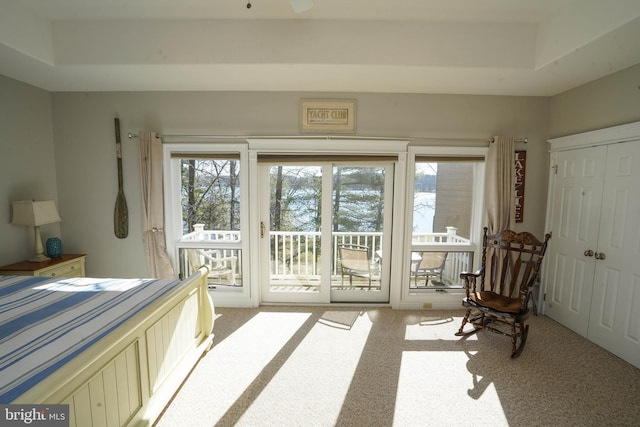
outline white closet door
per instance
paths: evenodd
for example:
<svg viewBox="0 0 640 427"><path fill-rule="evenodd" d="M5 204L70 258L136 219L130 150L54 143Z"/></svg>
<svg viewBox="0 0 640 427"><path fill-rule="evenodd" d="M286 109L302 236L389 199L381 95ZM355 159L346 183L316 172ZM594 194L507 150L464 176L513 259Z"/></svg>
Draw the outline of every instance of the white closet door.
<svg viewBox="0 0 640 427"><path fill-rule="evenodd" d="M552 225L552 235L546 260L548 273L545 300L545 314L580 334L586 337L588 330L595 265L593 254L596 250L604 176L606 153L605 146L558 152L555 189L553 198Z"/></svg>
<svg viewBox="0 0 640 427"><path fill-rule="evenodd" d="M596 259L595 278L593 290L589 328L589 339L635 365L640 367L640 192L638 188L640 184L640 141L628 143L613 144L608 146L604 194L602 204L601 222L598 239L597 256L605 259Z"/></svg>

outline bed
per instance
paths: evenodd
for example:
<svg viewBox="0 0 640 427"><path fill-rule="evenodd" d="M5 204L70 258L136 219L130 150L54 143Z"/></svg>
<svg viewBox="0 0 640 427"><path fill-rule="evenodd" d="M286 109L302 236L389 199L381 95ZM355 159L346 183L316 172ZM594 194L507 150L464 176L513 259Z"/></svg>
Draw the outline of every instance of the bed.
<svg viewBox="0 0 640 427"><path fill-rule="evenodd" d="M47 404L69 404L70 426L99 426L150 425L155 421L201 356L210 348L213 338L214 308L207 291L207 268L202 267L186 280L69 278L10 276L0 277L0 403Z"/></svg>

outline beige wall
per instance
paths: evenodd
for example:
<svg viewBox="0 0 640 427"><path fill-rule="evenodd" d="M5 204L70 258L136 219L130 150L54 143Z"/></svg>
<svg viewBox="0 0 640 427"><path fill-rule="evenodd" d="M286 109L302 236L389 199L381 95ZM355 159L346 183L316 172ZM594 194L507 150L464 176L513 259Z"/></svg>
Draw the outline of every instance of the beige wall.
<svg viewBox="0 0 640 427"><path fill-rule="evenodd" d="M137 142L126 139L126 133L152 128L164 134L205 134L294 135L298 133L298 103L300 98L356 98L358 102L358 136L370 136L443 138L443 143L453 143L447 138L467 138L484 139L496 134L508 134L529 137L529 143L522 147L528 150L527 211L521 227L539 233L543 231L546 184L546 145L549 98L475 96L318 93L208 92L49 93L0 75L0 142L2 149L0 173L0 192L6 208L0 209L0 234L6 243L0 247L0 264L24 260L33 251L32 231L10 225L10 201L25 198L57 198L62 224L43 226L43 238L61 234L65 252L84 252L88 254L87 271L89 275L133 277L147 275L141 232ZM117 189L115 142L113 117L120 116L123 136L125 194L128 202L130 219L128 239L117 239L113 232L113 212Z"/></svg>
<svg viewBox="0 0 640 427"><path fill-rule="evenodd" d="M369 136L434 137L451 138L486 138L498 134L528 137L529 143L522 147L528 150L527 209L522 227L539 234L543 233L546 196L546 142L549 99L532 97L360 94L335 93L205 92L134 92L130 93L53 93L54 129L60 204L65 220L62 225L67 247L88 253L87 272L96 276L112 275L131 277L147 275L141 233L141 214L137 143L126 139L126 133L150 128L164 134L213 134L294 135L298 133L298 103L300 98L356 98L358 102L358 134ZM125 194L129 209L129 238L122 240L115 238L113 231L113 212L117 189L114 127L113 117L120 116L123 137Z"/></svg>
<svg viewBox="0 0 640 427"><path fill-rule="evenodd" d="M549 124L549 137L553 138L639 121L640 117L640 64L621 71L552 97Z"/></svg>
<svg viewBox="0 0 640 427"><path fill-rule="evenodd" d="M0 265L21 261L34 255L34 231L26 227L11 225L11 201L36 199L41 200L57 200L57 188L52 125L51 95L45 91L0 75ZM60 236L60 228L58 224L49 224L41 227L43 242L51 236Z"/></svg>
<svg viewBox="0 0 640 427"><path fill-rule="evenodd" d="M245 92L176 92L76 93L50 93L2 76L0 80L0 197L5 206L0 209L0 264L22 260L32 254L32 231L10 225L10 204L12 200L33 198L58 200L62 224L43 226L43 238L61 234L65 252L88 252L87 269L89 275L134 277L147 275L141 233L137 143L126 138L126 132L152 128L164 134L213 134L294 135L298 133L298 103L300 98L355 98L358 102L358 136L469 138L487 138L492 135L503 134L529 138L529 143L518 147L527 150L525 221L517 228L543 234L548 159L546 139L640 120L640 64L551 98L444 95ZM113 233L113 209L117 192L117 182L113 117L121 117L124 151L125 192L130 213L130 233L128 239L118 240Z"/></svg>

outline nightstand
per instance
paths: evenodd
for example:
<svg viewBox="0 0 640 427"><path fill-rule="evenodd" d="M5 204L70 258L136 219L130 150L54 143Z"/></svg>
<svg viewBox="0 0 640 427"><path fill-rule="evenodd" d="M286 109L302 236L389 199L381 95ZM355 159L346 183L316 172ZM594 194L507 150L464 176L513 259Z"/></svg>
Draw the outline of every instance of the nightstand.
<svg viewBox="0 0 640 427"><path fill-rule="evenodd" d="M85 277L85 254L63 254L61 257L42 262L36 262L24 261L13 264L0 267L0 275L40 276L51 277Z"/></svg>

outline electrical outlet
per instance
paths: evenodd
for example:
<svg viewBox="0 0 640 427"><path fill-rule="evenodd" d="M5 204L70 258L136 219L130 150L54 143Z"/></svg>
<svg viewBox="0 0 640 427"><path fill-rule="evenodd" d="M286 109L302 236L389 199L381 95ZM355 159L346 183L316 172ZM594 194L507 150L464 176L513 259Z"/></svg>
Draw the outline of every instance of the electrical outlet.
<svg viewBox="0 0 640 427"><path fill-rule="evenodd" d="M432 307L432 303L423 303L423 309L431 309Z"/></svg>

